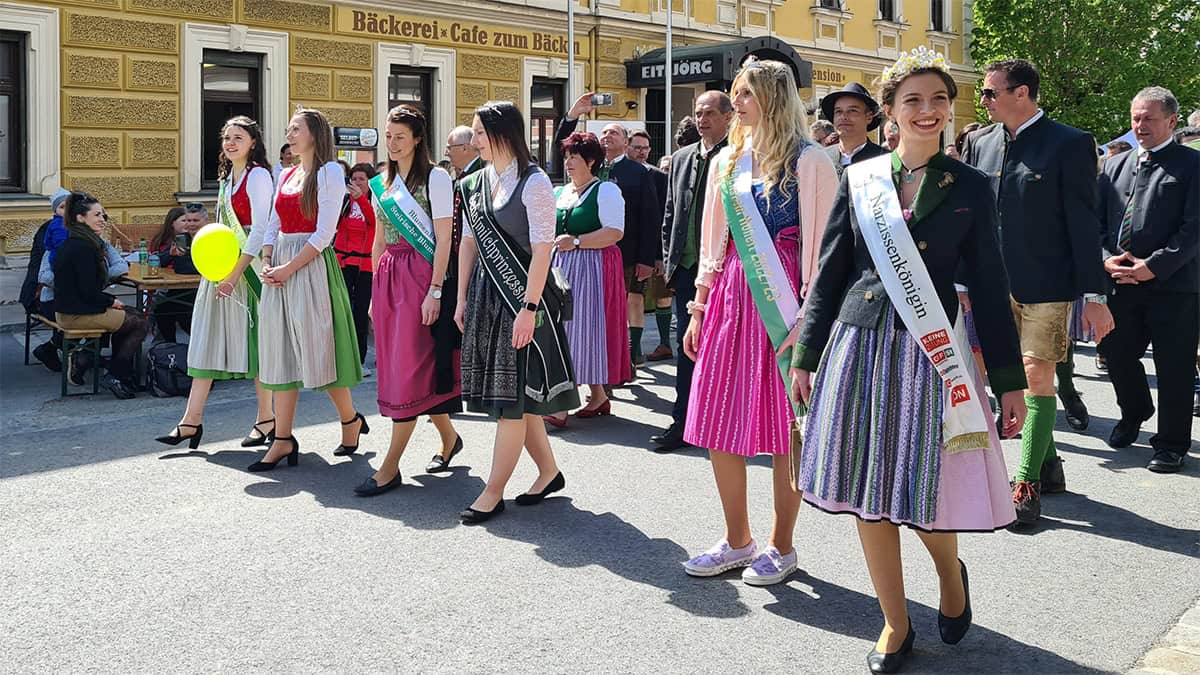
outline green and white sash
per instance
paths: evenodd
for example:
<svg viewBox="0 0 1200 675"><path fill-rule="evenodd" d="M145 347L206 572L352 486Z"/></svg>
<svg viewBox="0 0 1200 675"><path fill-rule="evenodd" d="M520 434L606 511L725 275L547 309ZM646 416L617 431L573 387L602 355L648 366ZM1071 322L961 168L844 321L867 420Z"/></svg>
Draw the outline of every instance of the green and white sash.
<svg viewBox="0 0 1200 675"><path fill-rule="evenodd" d="M950 323L904 218L892 175L891 154L852 164L847 170L851 196L864 240L892 304L913 339L917 341L945 384L942 427L945 447L951 452L987 447L989 443L988 422L967 362L969 351L961 310L953 327Z"/></svg>
<svg viewBox="0 0 1200 675"><path fill-rule="evenodd" d="M751 191L753 176L751 152L743 152L738 159L732 176L723 179L720 184L720 194L732 240L741 261L754 302L772 345L778 351L796 323L800 306L798 297L791 287L787 273ZM775 357L786 391L790 388L789 372L792 354L790 349ZM792 401L793 409L798 418L805 413L802 403ZM713 170L722 172L723 167L717 166Z"/></svg>
<svg viewBox="0 0 1200 675"><path fill-rule="evenodd" d="M232 177L227 181L220 182L217 203L219 221L234 232L237 240L239 251L243 250L248 238L244 228L232 206ZM251 264L244 272L244 277L256 298L261 297L261 284L262 264L260 256L252 256ZM251 167L247 167L243 180L248 180Z"/></svg>
<svg viewBox="0 0 1200 675"><path fill-rule="evenodd" d="M393 182L395 189L391 194L386 194L385 178L382 172L370 180L369 185L383 213L405 240L432 265L434 260L435 246L433 235L433 223L430 217L411 194L402 180L398 178Z"/></svg>

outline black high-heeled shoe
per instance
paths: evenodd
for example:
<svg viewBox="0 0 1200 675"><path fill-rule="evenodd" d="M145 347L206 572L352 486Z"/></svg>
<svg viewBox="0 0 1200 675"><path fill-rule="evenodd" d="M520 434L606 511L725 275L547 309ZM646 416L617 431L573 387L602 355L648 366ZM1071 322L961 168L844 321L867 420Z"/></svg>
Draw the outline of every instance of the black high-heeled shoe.
<svg viewBox="0 0 1200 675"><path fill-rule="evenodd" d="M260 436L247 435L241 442L241 447L252 447L269 446L274 434L274 418L270 419L261 421L256 421L252 428ZM271 431L266 432L259 428L261 425L272 424Z"/></svg>
<svg viewBox="0 0 1200 675"><path fill-rule="evenodd" d="M882 653L873 649L868 656L867 660L870 672L875 673L893 673L902 668L912 651L915 638L915 634L910 618L908 632L901 646L898 651L889 653Z"/></svg>
<svg viewBox="0 0 1200 675"><path fill-rule="evenodd" d="M252 472L263 472L273 470L280 460L286 459L288 467L298 465L300 444L292 435L287 437L275 437L273 441L284 441L292 443L292 451L276 460L268 462L261 460L256 462L248 467L247 471Z"/></svg>
<svg viewBox="0 0 1200 675"><path fill-rule="evenodd" d="M172 446L176 446L186 440L189 441L189 449L197 449L201 441L203 433L203 425L194 425L181 423L175 427L174 433L156 437L155 441ZM184 427L195 429L195 433L186 436L182 435L182 428Z"/></svg>
<svg viewBox="0 0 1200 675"><path fill-rule="evenodd" d="M961 574L965 598L965 607L963 613L953 618L945 616L939 609L938 618L938 625L941 638L944 643L953 645L959 643L972 625L972 615L967 568L960 558Z"/></svg>
<svg viewBox="0 0 1200 675"><path fill-rule="evenodd" d="M502 498L493 509L489 511L482 511L469 507L460 513L460 519L463 524L479 524L487 521L505 511L505 504Z"/></svg>
<svg viewBox="0 0 1200 675"><path fill-rule="evenodd" d="M351 420L341 422L342 426L348 426L356 422L362 422L358 432L358 436L368 435L370 430L364 416L357 411ZM356 452L359 446L357 442L353 446L341 444L332 452L336 456L345 456L350 455Z"/></svg>
<svg viewBox="0 0 1200 675"><path fill-rule="evenodd" d="M539 503L552 493L562 490L565 486L565 479L563 475L560 471L550 483L541 491L537 493L522 493L515 498L515 502L519 505L534 505Z"/></svg>

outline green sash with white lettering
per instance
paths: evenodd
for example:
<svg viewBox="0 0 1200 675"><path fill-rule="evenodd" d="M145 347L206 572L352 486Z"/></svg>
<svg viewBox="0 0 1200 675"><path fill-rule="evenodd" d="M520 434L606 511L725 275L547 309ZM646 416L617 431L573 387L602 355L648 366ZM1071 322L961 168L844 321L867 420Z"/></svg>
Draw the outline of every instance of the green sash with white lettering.
<svg viewBox="0 0 1200 675"><path fill-rule="evenodd" d="M219 221L234 232L237 239L239 250L243 249L248 239L244 228L232 207L232 196L226 188L232 185L232 177L227 181L222 181L219 185L219 191L217 203ZM262 264L260 256L252 256L251 265L245 269L243 276L256 300L261 297L262 280L261 282ZM247 173L243 180L248 180L248 175L252 168L248 166Z"/></svg>
<svg viewBox="0 0 1200 675"><path fill-rule="evenodd" d="M384 174L378 174L368 183L384 215L409 244L432 265L434 260L435 242L432 236L433 224L430 217L411 194L402 180L393 181L396 188L390 195L386 194L386 187L384 183Z"/></svg>
<svg viewBox="0 0 1200 675"><path fill-rule="evenodd" d="M740 258L755 305L773 347L778 350L796 323L800 305L769 232L752 194L752 154L746 150L738 159L732 175L719 181L720 195L730 231L730 236ZM791 349L775 357L786 391L790 390ZM795 401L791 401L796 417L805 414L804 405ZM718 165L712 170L720 172L725 169Z"/></svg>

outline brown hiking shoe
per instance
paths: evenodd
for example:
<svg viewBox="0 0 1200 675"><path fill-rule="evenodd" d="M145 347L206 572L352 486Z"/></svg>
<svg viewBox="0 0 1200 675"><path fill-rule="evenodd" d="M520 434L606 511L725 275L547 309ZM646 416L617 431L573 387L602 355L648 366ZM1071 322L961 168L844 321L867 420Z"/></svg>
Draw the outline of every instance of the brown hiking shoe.
<svg viewBox="0 0 1200 675"><path fill-rule="evenodd" d="M1015 481L1013 485L1013 502L1017 518L1017 523L1023 525L1030 525L1035 524L1040 516L1040 494L1041 490L1040 481Z"/></svg>

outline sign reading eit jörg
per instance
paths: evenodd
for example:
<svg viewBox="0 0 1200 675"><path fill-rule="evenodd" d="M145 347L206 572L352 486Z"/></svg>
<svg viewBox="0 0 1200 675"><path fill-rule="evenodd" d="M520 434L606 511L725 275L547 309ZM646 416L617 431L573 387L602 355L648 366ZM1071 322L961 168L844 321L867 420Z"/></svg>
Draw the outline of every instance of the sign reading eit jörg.
<svg viewBox="0 0 1200 675"><path fill-rule="evenodd" d="M401 41L414 41L461 47L475 47L516 52L527 54L533 53L567 57L567 37L563 33L523 30L510 27L455 21L449 19L402 15L384 12L337 7L337 32L348 34L386 38ZM576 56L586 56L584 49L587 42L575 41Z"/></svg>

